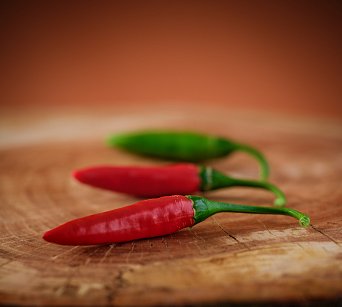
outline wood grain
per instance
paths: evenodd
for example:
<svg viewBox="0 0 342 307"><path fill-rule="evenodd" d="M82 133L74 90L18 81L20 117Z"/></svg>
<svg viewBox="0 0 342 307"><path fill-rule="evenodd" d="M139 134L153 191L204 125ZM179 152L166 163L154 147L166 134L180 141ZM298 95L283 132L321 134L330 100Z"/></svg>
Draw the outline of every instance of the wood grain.
<svg viewBox="0 0 342 307"><path fill-rule="evenodd" d="M119 111L102 113L98 111L77 113L20 114L4 116L1 126L0 157L0 204L1 208L0 227L0 302L6 304L33 305L170 305L236 303L303 303L319 301L331 302L341 299L342 287L341 243L342 209L342 125L319 120L273 117L266 114L233 113L227 121L227 111L200 110L196 112L180 112L163 108L156 110L146 110L142 108L131 112ZM108 246L68 247L46 243L41 238L44 231L70 219L130 204L138 200L128 196L90 188L73 181L69 175L74 168L102 163L147 165L165 163L107 148L103 145L103 138L107 133L154 127L171 127L175 129L190 129L232 137L256 145L268 156L272 167L271 181L280 186L287 194L290 207L306 212L311 216L312 226L306 229L300 228L295 220L287 217L259 216L239 214L219 214L196 226L168 236ZM268 192L237 188L207 193L207 197L218 200L259 205L271 205L273 197ZM255 162L242 154L207 163L235 176L256 178L258 170Z"/></svg>

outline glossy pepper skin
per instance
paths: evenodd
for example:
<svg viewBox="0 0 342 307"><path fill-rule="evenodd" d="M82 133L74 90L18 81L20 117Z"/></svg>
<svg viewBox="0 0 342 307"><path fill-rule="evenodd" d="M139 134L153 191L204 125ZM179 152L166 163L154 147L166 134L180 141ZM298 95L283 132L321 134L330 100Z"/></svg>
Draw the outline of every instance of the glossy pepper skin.
<svg viewBox="0 0 342 307"><path fill-rule="evenodd" d="M183 195L192 194L201 191L206 191L235 186L245 186L264 189L273 192L276 196L275 205L283 207L286 203L286 198L283 192L270 183L250 180L239 179L230 177L210 167L200 166L190 163L168 165L147 167L135 166L98 166L86 168L78 170L73 173L74 178L81 182L92 186L117 192L124 193L140 197L157 197L178 194Z"/></svg>
<svg viewBox="0 0 342 307"><path fill-rule="evenodd" d="M236 212L258 214L269 214L286 215L294 217L299 220L301 226L307 226L311 223L309 217L304 214L292 209L282 208L258 207L239 205L210 201L202 197L196 196L187 196L175 195L141 201L132 205L109 211L84 217L70 221L46 232L43 237L48 242L65 245L83 245L106 244L121 242L166 235L194 225L219 212Z"/></svg>
<svg viewBox="0 0 342 307"><path fill-rule="evenodd" d="M73 177L83 183L96 187L122 193L133 195L139 197L156 197L179 194L182 195L191 194L200 190L200 182L199 169L195 164L178 164L162 166L143 167L137 166L98 166L81 169L73 172Z"/></svg>
<svg viewBox="0 0 342 307"><path fill-rule="evenodd" d="M248 153L259 161L261 168L261 179L266 180L269 175L269 168L267 160L261 152L254 148L246 144L242 144L225 138L190 132L158 131L146 131L144 132L129 133L110 136L107 141L108 145L112 147L118 147L136 153L149 156L165 159L188 162L198 162L210 159L226 156L236 151L242 151Z"/></svg>
<svg viewBox="0 0 342 307"><path fill-rule="evenodd" d="M61 225L45 233L43 238L47 241L64 245L83 245L104 244L118 242L122 242L145 238L160 236L172 233L184 228L194 225L194 213L192 201L184 196L177 195L146 200L136 203L132 205L74 220Z"/></svg>

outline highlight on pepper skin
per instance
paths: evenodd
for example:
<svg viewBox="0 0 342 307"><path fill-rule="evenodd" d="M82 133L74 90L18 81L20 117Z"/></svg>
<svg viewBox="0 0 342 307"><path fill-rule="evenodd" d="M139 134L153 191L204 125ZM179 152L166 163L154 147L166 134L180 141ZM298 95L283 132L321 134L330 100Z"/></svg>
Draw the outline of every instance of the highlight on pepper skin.
<svg viewBox="0 0 342 307"><path fill-rule="evenodd" d="M264 181L248 180L230 177L210 167L200 166L190 163L183 163L160 166L97 166L77 170L73 172L73 177L80 182L91 186L116 192L123 193L139 197L156 197L179 194L182 195L192 194L199 191L207 191L238 186L241 187L250 187L267 190L273 193L276 197L274 204L280 207L286 205L286 199L285 195L279 188L272 184Z"/></svg>
<svg viewBox="0 0 342 307"><path fill-rule="evenodd" d="M43 239L49 242L64 245L86 245L107 244L119 242L125 242L139 239L156 237L171 234L180 230L194 225L203 221L214 214L222 212L232 212L260 214L286 215L296 218L299 222L301 226L306 227L310 224L310 220L308 216L294 209L286 208L259 207L211 201L205 198L198 196L190 196L174 195L140 201L135 204L69 221L48 231L43 235Z"/></svg>

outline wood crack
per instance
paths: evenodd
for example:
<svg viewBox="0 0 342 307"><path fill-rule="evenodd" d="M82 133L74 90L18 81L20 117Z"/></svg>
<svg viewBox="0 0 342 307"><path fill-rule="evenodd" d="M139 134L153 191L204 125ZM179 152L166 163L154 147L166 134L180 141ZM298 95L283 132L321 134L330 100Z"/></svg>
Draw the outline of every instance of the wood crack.
<svg viewBox="0 0 342 307"><path fill-rule="evenodd" d="M330 236L318 228L312 224L311 225L312 229L313 229L317 232L321 234L337 245L339 245L339 243Z"/></svg>
<svg viewBox="0 0 342 307"><path fill-rule="evenodd" d="M245 243L238 240L240 239L237 238L226 230L225 230L221 224L217 222L217 220L213 217L214 222L215 222L220 229L229 237L239 244L243 246L247 249L250 250L249 246Z"/></svg>

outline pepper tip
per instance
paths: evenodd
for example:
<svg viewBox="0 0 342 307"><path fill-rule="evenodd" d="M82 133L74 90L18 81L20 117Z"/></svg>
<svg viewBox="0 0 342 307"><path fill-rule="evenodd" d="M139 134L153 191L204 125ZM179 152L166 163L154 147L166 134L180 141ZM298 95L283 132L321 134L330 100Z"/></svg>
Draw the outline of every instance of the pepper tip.
<svg viewBox="0 0 342 307"><path fill-rule="evenodd" d="M113 147L117 145L118 145L118 140L120 139L120 135L110 135L108 136L107 136L105 140L105 144L109 147Z"/></svg>
<svg viewBox="0 0 342 307"><path fill-rule="evenodd" d="M65 229L58 227L46 231L41 238L50 243L65 245L68 245L70 240L70 235L69 237L68 233L65 233Z"/></svg>
<svg viewBox="0 0 342 307"><path fill-rule="evenodd" d="M71 174L72 177L78 181L82 183L88 183L90 175L88 174L90 173L88 169L80 169L78 170L74 170Z"/></svg>
<svg viewBox="0 0 342 307"><path fill-rule="evenodd" d="M80 171L78 170L74 170L73 172L72 170L71 176L75 179L79 180L80 182L80 176L81 178L80 173Z"/></svg>
<svg viewBox="0 0 342 307"><path fill-rule="evenodd" d="M43 239L48 242L51 242L50 231L47 231L43 234L42 239Z"/></svg>

